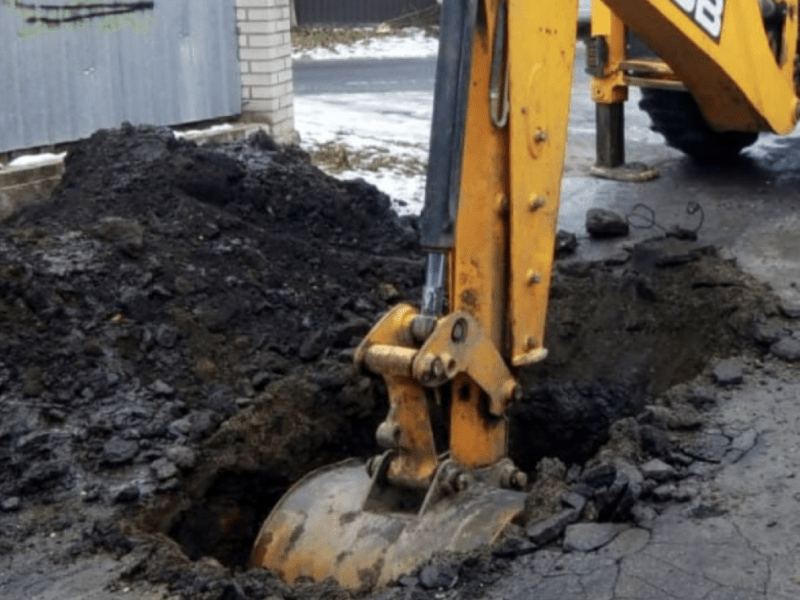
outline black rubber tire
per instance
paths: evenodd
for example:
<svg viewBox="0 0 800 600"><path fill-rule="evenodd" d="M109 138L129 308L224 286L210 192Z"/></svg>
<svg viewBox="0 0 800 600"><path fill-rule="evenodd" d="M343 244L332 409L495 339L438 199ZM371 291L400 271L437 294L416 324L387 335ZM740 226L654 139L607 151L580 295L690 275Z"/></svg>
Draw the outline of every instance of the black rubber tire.
<svg viewBox="0 0 800 600"><path fill-rule="evenodd" d="M639 105L650 117L652 130L663 135L666 139L668 145L683 152L699 163L710 164L728 163L736 159L741 150L755 143L759 133L749 132L718 132L712 129L705 120L695 101L688 92L643 88Z"/></svg>

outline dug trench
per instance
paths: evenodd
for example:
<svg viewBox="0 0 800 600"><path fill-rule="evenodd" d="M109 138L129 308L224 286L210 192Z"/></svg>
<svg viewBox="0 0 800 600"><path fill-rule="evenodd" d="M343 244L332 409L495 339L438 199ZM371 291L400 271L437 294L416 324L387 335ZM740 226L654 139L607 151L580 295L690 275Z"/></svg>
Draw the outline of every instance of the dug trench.
<svg viewBox="0 0 800 600"><path fill-rule="evenodd" d="M0 556L21 547L44 548L53 529L72 532L68 544L36 560L76 563L95 555L139 556L121 578L130 585L167 585L170 593L189 598L344 597L349 594L328 584L287 587L270 574L244 567L260 524L291 483L314 468L351 456L366 458L376 452L374 431L386 413L385 386L352 366L354 348L381 314L399 301L418 301L424 267L413 217L397 218L386 195L361 181L342 182L322 174L297 148L280 148L262 134L240 143L203 148L174 138L168 130L127 126L97 133L70 152L63 183L49 202L21 211L0 230L0 325L2 329L0 455L0 525L6 533ZM547 361L520 374L525 394L510 410L510 456L531 479L526 513L503 547L532 550L531 529L564 510L564 499L576 493L585 500L580 510L583 520L631 520L651 498L652 486L635 478L639 467L654 457L675 468L692 461L674 444L673 429L688 437L702 425L707 392L683 385L721 357L762 350L785 325L768 290L711 247L668 239L640 243L612 265L566 257L556 263L548 314Z"/></svg>

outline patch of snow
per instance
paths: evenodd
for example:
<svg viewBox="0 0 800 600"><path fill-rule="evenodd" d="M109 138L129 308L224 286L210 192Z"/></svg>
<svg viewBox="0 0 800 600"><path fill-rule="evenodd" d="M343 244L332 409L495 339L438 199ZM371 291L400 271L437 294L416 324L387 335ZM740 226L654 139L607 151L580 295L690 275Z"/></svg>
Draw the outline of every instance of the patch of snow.
<svg viewBox="0 0 800 600"><path fill-rule="evenodd" d="M44 153L22 156L15 159L8 163L7 167L14 168L31 167L60 161L64 159L66 155L66 152L57 154L49 153Z"/></svg>
<svg viewBox="0 0 800 600"><path fill-rule="evenodd" d="M432 94L424 92L396 92L392 93L327 94L300 96L295 97L295 125L302 139L321 143L334 140L342 141L355 147L378 142L428 146L432 113Z"/></svg>
<svg viewBox="0 0 800 600"><path fill-rule="evenodd" d="M421 213L424 202L426 179L425 175L416 175L408 176L387 170L374 172L360 170L362 171L346 171L335 174L338 179L345 180L360 178L373 185L390 197L394 211L399 215L417 215Z"/></svg>
<svg viewBox="0 0 800 600"><path fill-rule="evenodd" d="M203 134L212 134L233 129L232 125L228 123L214 125L205 129L188 130L180 131L173 131L175 138L191 138Z"/></svg>
<svg viewBox="0 0 800 600"><path fill-rule="evenodd" d="M66 157L66 152L56 154L50 153L43 153L21 156L9 162L5 168L20 168L31 167L61 161ZM231 124L226 123L211 126L205 129L201 129L180 131L173 131L176 138L191 138L203 134L211 134L234 129Z"/></svg>
<svg viewBox="0 0 800 600"><path fill-rule="evenodd" d="M398 34L382 37L370 38L351 44L338 44L331 48L316 48L312 50L295 50L292 55L294 60L333 60L367 58L372 59L403 58L425 58L437 55L439 45L438 38L427 35L423 29L417 28L409 28Z"/></svg>
<svg viewBox="0 0 800 600"><path fill-rule="evenodd" d="M376 171L361 169L335 173L338 179L362 178L391 196L395 210L400 214L420 214L424 200L425 174L404 174L402 162L406 160L423 166L427 163L432 113L432 94L424 92L398 92L394 93L354 94L325 94L295 97L295 127L300 135L303 146L309 149L331 142L344 145L350 149L380 156L389 155L399 163Z"/></svg>
<svg viewBox="0 0 800 600"><path fill-rule="evenodd" d="M785 138L771 133L765 133L760 136L758 141L752 146L745 149L743 153L752 158L758 160L765 160L775 155L779 155L786 152L787 142Z"/></svg>

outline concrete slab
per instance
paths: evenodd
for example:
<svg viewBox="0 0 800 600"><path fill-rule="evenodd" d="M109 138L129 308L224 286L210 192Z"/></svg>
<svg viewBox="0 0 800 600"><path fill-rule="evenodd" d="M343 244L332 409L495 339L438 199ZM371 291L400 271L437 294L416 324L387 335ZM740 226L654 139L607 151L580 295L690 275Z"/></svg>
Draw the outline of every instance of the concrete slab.
<svg viewBox="0 0 800 600"><path fill-rule="evenodd" d="M0 223L6 220L23 206L34 203L41 202L49 198L61 180L64 169L63 160L56 159L51 162L28 167L8 168L0 171Z"/></svg>

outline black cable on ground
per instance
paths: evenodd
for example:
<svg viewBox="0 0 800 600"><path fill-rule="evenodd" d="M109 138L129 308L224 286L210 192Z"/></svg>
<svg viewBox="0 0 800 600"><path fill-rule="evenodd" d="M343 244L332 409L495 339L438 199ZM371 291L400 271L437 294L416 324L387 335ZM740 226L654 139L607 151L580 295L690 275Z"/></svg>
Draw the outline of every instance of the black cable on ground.
<svg viewBox="0 0 800 600"><path fill-rule="evenodd" d="M689 201L686 206L686 213L691 216L699 214L699 221L694 228L686 228L676 225L666 228L657 222L655 210L643 203L637 203L625 217L627 223L632 227L639 229L658 229L667 237L688 240L696 240L698 232L702 228L704 221L704 212L702 206L698 203L694 201Z"/></svg>

